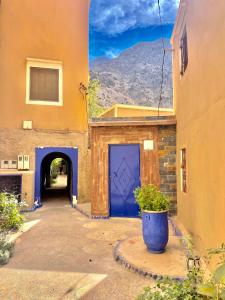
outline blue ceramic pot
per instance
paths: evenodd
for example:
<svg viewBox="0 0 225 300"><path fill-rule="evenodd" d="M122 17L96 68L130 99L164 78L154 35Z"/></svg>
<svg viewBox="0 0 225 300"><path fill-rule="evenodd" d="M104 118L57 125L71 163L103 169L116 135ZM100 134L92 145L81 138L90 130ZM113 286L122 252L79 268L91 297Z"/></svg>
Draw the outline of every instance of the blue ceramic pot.
<svg viewBox="0 0 225 300"><path fill-rule="evenodd" d="M142 214L142 226L143 238L146 245L149 251L153 253L163 253L168 242L169 229L168 226L168 212L166 211L159 212L143 211Z"/></svg>

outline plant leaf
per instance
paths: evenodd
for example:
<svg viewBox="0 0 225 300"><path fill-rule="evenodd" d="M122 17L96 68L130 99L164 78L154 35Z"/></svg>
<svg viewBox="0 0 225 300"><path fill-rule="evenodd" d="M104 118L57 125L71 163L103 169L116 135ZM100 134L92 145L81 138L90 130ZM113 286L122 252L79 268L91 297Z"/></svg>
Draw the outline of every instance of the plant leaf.
<svg viewBox="0 0 225 300"><path fill-rule="evenodd" d="M225 300L225 289L223 289L220 296L222 300Z"/></svg>
<svg viewBox="0 0 225 300"><path fill-rule="evenodd" d="M218 267L214 273L214 276L213 277L216 282L221 283L225 283L225 264L221 265L223 266Z"/></svg>
<svg viewBox="0 0 225 300"><path fill-rule="evenodd" d="M201 296L202 295L210 297L214 297L216 294L216 288L211 284L202 284L198 286L198 292Z"/></svg>

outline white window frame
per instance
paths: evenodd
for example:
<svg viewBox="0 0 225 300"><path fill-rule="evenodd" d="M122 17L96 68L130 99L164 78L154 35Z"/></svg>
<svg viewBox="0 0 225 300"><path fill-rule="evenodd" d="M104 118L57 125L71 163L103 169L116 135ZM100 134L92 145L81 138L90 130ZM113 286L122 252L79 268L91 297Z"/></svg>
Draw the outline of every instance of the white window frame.
<svg viewBox="0 0 225 300"><path fill-rule="evenodd" d="M39 59L27 58L26 75L26 104L40 105L61 106L63 105L63 69L62 62L58 61L47 60ZM47 101L39 99L30 99L30 71L31 67L35 67L53 69L59 70L59 101Z"/></svg>

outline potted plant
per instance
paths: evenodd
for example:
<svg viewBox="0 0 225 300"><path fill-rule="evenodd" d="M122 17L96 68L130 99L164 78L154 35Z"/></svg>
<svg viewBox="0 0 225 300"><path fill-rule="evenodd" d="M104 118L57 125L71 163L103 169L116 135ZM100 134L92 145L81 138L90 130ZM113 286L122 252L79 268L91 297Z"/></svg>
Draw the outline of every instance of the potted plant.
<svg viewBox="0 0 225 300"><path fill-rule="evenodd" d="M134 193L136 201L139 205L142 213L142 226L143 238L148 250L153 253L163 253L168 242L168 212L170 200L162 193L158 190L156 186L152 185L144 185L135 189Z"/></svg>

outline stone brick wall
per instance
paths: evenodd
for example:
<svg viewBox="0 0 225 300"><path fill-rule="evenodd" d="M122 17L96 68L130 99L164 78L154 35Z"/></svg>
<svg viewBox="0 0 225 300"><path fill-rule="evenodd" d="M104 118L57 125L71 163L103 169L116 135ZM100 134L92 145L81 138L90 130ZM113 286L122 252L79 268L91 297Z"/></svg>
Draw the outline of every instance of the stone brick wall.
<svg viewBox="0 0 225 300"><path fill-rule="evenodd" d="M177 194L176 179L176 126L160 126L159 129L158 143L159 155L159 161L160 183L160 188L162 192L168 196L171 200L171 207L170 211L172 215L176 213Z"/></svg>
<svg viewBox="0 0 225 300"><path fill-rule="evenodd" d="M30 171L35 171L35 147L78 147L78 201L81 203L90 201L90 152L87 147L88 140L87 133L83 132L60 131L46 130L40 130L36 129L32 130L12 129L0 128L0 160L16 160L19 153L20 154L26 154L30 155ZM29 187L34 183L30 181L34 178L30 176L30 180ZM28 199L29 204L34 199ZM0 174L4 172L0 170Z"/></svg>

